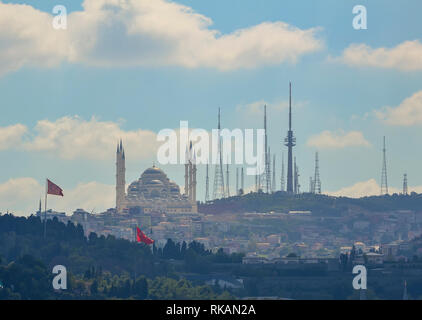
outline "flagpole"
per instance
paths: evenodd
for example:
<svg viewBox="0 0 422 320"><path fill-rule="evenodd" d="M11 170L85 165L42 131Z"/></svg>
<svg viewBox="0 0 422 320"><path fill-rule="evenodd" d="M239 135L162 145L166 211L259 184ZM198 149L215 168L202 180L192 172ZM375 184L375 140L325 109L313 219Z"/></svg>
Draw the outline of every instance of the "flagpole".
<svg viewBox="0 0 422 320"><path fill-rule="evenodd" d="M45 203L44 220L44 239L46 239L46 228L47 212L47 197L48 183L46 178L45 198Z"/></svg>

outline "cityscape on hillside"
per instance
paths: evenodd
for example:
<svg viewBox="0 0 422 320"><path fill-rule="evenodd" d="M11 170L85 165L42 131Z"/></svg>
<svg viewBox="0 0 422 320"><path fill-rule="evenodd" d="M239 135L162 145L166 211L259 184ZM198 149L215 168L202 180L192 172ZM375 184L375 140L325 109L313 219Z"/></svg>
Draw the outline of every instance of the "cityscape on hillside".
<svg viewBox="0 0 422 320"><path fill-rule="evenodd" d="M160 319L176 315L199 318L214 308L182 306L184 300L232 301L214 314L241 314L240 306L250 307L245 313L256 314L255 301L304 300L422 300L422 179L420 138L422 134L422 1L410 0L398 4L393 0L347 1L271 0L214 1L171 0L62 0L59 5L52 1L0 0L0 300L147 300L167 301L154 310Z"/></svg>
<svg viewBox="0 0 422 320"><path fill-rule="evenodd" d="M115 207L101 213L94 214L78 208L71 216L50 209L46 215L41 202L36 215L42 219L56 218L63 223L71 222L82 225L86 236L93 233L136 241L136 227L139 226L155 239L155 246L163 248L169 239L179 243L193 241L203 244L207 250L217 251L222 248L227 254L238 253L244 254L243 264L268 263L315 263L319 261L337 261L342 254L350 255L353 250L361 252L361 259L374 266L382 265L386 261L407 261L414 257L406 251L412 241L422 236L422 212L417 205L422 203L422 196L416 193L408 194L406 174L403 178L403 193L390 195L388 191L386 143L385 136L383 141L380 196L374 197L372 206L351 199L324 195L321 186L318 151L315 155L315 167L314 176L309 178L309 191L300 191L300 176L293 150L296 144L292 124L291 83L289 89L288 131L282 147L288 150L286 176L283 159L279 185L275 173L276 166L267 143L267 109L263 105L264 149L264 171L255 176L255 185L244 188L244 167L236 168L236 190L230 190L230 164L224 164L222 156L221 117L218 112L218 126L220 141L217 152L218 158L217 164L213 166L207 164L206 177L198 177L195 145L191 141L186 148L186 164L178 165L184 172L185 184L183 190L155 164L142 172L138 180L126 184L126 159L124 143L121 139L117 144L115 169L116 177L116 189ZM206 190L197 190L197 181L201 178L206 180ZM388 206L386 198L397 198L398 207ZM206 202L197 201L197 193L205 193ZM215 174L212 181L209 174L213 169ZM210 196L210 181L214 185ZM422 255L422 247L415 255Z"/></svg>

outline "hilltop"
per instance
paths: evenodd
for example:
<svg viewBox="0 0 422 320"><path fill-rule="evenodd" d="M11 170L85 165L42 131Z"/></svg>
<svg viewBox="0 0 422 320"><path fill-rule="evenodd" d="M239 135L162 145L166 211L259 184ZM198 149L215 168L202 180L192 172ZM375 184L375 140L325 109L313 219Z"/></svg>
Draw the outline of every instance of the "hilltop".
<svg viewBox="0 0 422 320"><path fill-rule="evenodd" d="M416 211L422 209L422 194L413 193L409 195L398 194L357 198L338 197L306 193L296 195L292 195L282 191L271 194L263 193L253 193L222 199L215 200L211 202L201 203L198 208L201 213L212 214L237 213L248 212L288 212L294 210L300 211L309 210L315 215L324 216L340 216L350 211L375 212L384 212L400 210L409 210Z"/></svg>

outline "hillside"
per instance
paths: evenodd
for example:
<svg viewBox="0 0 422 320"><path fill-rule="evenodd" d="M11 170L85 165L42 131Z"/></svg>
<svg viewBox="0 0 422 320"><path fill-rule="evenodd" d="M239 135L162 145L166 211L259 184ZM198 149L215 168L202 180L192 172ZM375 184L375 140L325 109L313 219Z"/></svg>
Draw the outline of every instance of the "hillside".
<svg viewBox="0 0 422 320"><path fill-rule="evenodd" d="M314 215L327 216L332 216L341 215L352 209L356 211L364 211L385 212L397 210L412 210L417 211L422 209L422 194L400 195L396 194L390 195L365 197L356 199L344 197L337 197L305 193L298 195L292 195L285 192L277 192L272 194L260 193L251 193L239 196L216 200L206 203L199 204L199 212L209 214L233 213L252 212L268 212L272 211L279 212L287 212L293 210L308 210L312 211Z"/></svg>

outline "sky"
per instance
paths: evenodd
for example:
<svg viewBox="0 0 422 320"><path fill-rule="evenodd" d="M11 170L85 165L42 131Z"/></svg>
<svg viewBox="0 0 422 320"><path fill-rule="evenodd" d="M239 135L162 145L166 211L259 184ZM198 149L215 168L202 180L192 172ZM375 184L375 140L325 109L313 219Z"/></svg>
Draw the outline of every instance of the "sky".
<svg viewBox="0 0 422 320"><path fill-rule="evenodd" d="M384 0L359 1L201 0L120 0L4 1L0 3L0 189L0 212L10 211L20 215L28 215L36 210L40 198L44 198L45 179L49 178L64 189L64 198L49 197L49 208L70 213L78 207L97 213L115 205L115 153L117 141L122 137L126 155L126 183L137 180L143 171L157 161L157 133L164 128L179 129L179 121L189 121L190 128L202 128L209 131L216 128L218 107L222 109L222 126L229 129L263 128L263 104L268 106L268 137L271 150L276 156L276 174L279 188L282 153L288 153L282 144L288 129L288 85L292 82L293 129L298 143L294 150L300 173L301 190L306 192L314 169L314 153L319 152L322 193L355 197L380 193L383 136L386 136L389 192L401 192L404 172L408 175L410 191L422 192L422 182L420 137L422 132L422 2L415 0L394 1ZM353 29L353 7L364 4L367 12L367 30ZM58 3L67 9L66 29L53 29L54 8ZM164 165L163 169L171 179L182 185L184 171L181 165ZM198 196L201 201L205 196L205 166L198 167ZM235 189L235 174L232 166L231 189ZM246 188L255 182L253 177L246 177ZM211 194L214 171L211 167Z"/></svg>

